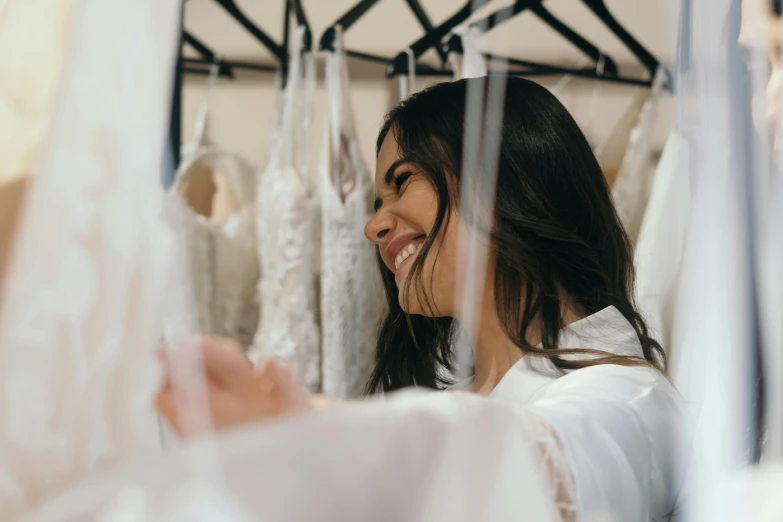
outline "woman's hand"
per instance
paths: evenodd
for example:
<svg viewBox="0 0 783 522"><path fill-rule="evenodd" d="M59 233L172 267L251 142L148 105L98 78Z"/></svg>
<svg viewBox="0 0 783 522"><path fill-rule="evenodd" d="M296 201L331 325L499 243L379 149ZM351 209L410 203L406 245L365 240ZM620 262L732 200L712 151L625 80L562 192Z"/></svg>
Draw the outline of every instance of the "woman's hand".
<svg viewBox="0 0 783 522"><path fill-rule="evenodd" d="M245 357L237 343L226 339L204 336L197 338L192 347L201 350L209 411L213 426L218 429L309 410L313 408L310 397L305 389L296 382L289 368L281 363L270 359L255 369ZM165 372L164 384L156 399L156 410L165 416L177 433L182 436L195 435L202 429L187 422L187 409L191 407L203 407L202 401L189 400L187 393L173 386L172 370L177 371L176 367L172 369L172 357L162 351L161 358Z"/></svg>

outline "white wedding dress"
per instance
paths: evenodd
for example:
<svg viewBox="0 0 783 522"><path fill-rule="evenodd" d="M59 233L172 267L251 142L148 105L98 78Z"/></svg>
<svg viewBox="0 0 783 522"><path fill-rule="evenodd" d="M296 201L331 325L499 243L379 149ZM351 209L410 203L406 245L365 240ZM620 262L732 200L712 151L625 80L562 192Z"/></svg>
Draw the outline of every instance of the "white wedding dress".
<svg viewBox="0 0 783 522"><path fill-rule="evenodd" d="M250 347L257 329L259 309L257 291L260 276L255 224L255 206L256 178L254 170L241 157L226 153L214 147L202 147L185 159L179 170L170 195L170 204L180 207L188 252L189 265L187 269L191 276L199 332L235 339L244 349Z"/></svg>
<svg viewBox="0 0 783 522"><path fill-rule="evenodd" d="M185 247L188 251L188 273L191 277L192 295L196 313L196 324L199 332L235 339L246 351L251 345L257 329L259 312L257 288L260 279L255 220L256 171L241 156L227 152L214 145L209 135L210 96L217 80L219 68L213 64L206 86L206 92L197 113L193 137L183 148L184 159L177 172L174 185L170 191L169 203L180 217Z"/></svg>
<svg viewBox="0 0 783 522"><path fill-rule="evenodd" d="M369 219L374 191L372 179L361 155L349 95L347 73L339 35L336 50L327 56L326 69L326 84L329 102L327 124L319 173L319 189L321 200L321 316L323 371L323 392L330 397L347 398L360 396L374 366L377 338L385 302L376 256L376 249L364 236L363 230Z"/></svg>
<svg viewBox="0 0 783 522"><path fill-rule="evenodd" d="M260 175L256 198L258 243L261 271L259 290L261 305L258 331L250 355L254 363L265 357L275 357L292 365L295 371L310 391L317 392L321 390L321 361L320 334L317 322L317 293L318 209L316 196L308 166L307 151L312 114L314 71L313 55L300 53L302 33L300 29L292 54L288 83L283 94L283 113L267 168Z"/></svg>
<svg viewBox="0 0 783 522"><path fill-rule="evenodd" d="M648 201L655 169L651 164L651 135L658 116L658 107L664 91L663 87L667 71L660 67L653 80L649 96L643 104L634 127L629 134L628 146L612 188L612 196L617 212L630 239L635 244L640 232Z"/></svg>
<svg viewBox="0 0 783 522"><path fill-rule="evenodd" d="M172 0L85 0L78 2L68 30L67 58L47 138L19 220L0 310L0 521L13 520L81 477L158 446L158 420L149 405L158 384L154 350L160 339L164 301L171 288L166 266L177 256L162 220L162 176L180 4Z"/></svg>

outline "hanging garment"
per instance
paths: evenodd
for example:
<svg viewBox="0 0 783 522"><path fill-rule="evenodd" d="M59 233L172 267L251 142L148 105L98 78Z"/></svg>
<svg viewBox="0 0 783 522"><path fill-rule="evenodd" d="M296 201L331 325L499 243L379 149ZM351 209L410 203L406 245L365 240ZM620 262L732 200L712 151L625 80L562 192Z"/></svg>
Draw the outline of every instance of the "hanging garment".
<svg viewBox="0 0 783 522"><path fill-rule="evenodd" d="M650 97L650 90L642 88L638 88L629 107L623 114L607 136L593 147L593 151L597 158L609 186L613 188L619 176L625 158L629 150L632 134L640 120L642 111ZM594 90L592 104L592 119L589 123L595 123L600 120L596 118L598 106L598 93ZM590 126L586 120L583 124L580 117L580 125L587 130Z"/></svg>
<svg viewBox="0 0 783 522"><path fill-rule="evenodd" d="M183 222L198 325L200 332L232 338L246 348L251 346L257 328L259 311L257 289L259 278L259 266L255 224L255 201L256 183L254 170L238 156L224 153L214 148L202 148L185 160L179 170L171 193L174 203L182 207Z"/></svg>
<svg viewBox="0 0 783 522"><path fill-rule="evenodd" d="M783 259L783 235L780 228L783 221L783 170L775 165L772 178L766 187L766 193L758 195L766 200L766 205L759 205L758 269L759 312L762 338L765 349L763 357L766 386L766 409L767 439L765 453L769 460L779 460L783 455L783 320L783 271L781 271L781 259Z"/></svg>
<svg viewBox="0 0 783 522"><path fill-rule="evenodd" d="M678 131L672 131L665 146L655 174L650 197L635 251L636 283L636 302L654 337L665 346L671 347L671 330L674 317L674 302L678 283L687 225L690 218L691 200L691 185L689 173L689 144Z"/></svg>
<svg viewBox="0 0 783 522"><path fill-rule="evenodd" d="M312 82L309 78L314 77L314 56L300 53L303 32L300 27L297 48L292 51L288 82L283 95L283 115L268 166L260 177L256 199L258 244L262 275L259 287L261 304L259 330L250 353L251 359L256 362L265 357L276 357L290 364L309 390L314 392L321 391L321 365L320 334L317 322L316 284L318 241L317 229L318 207L311 181L307 155L313 99Z"/></svg>
<svg viewBox="0 0 783 522"><path fill-rule="evenodd" d="M158 424L150 405L158 384L154 350L160 340L164 298L172 288L166 268L177 254L161 215L163 194L160 186L179 27L180 4L175 1L146 0L134 1L83 0L68 32L67 60L39 169L29 181L28 194L16 227L16 241L9 264L0 318L0 521L11 521L88 473L158 447ZM155 34L155 38L139 38L140 34Z"/></svg>
<svg viewBox="0 0 783 522"><path fill-rule="evenodd" d="M612 196L617 212L630 239L635 244L638 237L648 201L654 168L651 164L651 134L657 119L659 103L663 93L663 85L666 75L665 69L659 68L653 81L649 97L645 101L638 115L637 123L629 135L629 143L618 174L612 186Z"/></svg>
<svg viewBox="0 0 783 522"><path fill-rule="evenodd" d="M473 520L504 522L518 518L537 521L662 521L673 510L682 480L677 465L682 427L682 402L678 393L663 375L653 368L603 365L562 373L545 360L527 355L511 368L488 398L457 389L445 392L407 390L353 405L337 411L249 426L219 436L226 482L222 484L193 482L180 464L181 452L140 462L86 482L61 496L29 521L69 522L100 514L108 517L123 507L126 514L144 514L152 522L187 513L213 513L221 506L227 521L274 520L278 522L395 520L436 521ZM593 348L615 354L641 356L642 350L632 325L611 306L560 331L560 345L566 348Z"/></svg>
<svg viewBox="0 0 783 522"><path fill-rule="evenodd" d="M4 0L0 6L0 110L0 182L8 181L17 177L30 175L39 168L41 153L55 107L55 95L60 82L66 52L72 33L74 15L80 12L79 3L74 0Z"/></svg>
<svg viewBox="0 0 783 522"><path fill-rule="evenodd" d="M739 27L739 4L730 0L717 0L709 2L694 2L692 18L695 22L689 37L692 54L689 80L680 84L687 88L683 111L697 123L688 127L689 177L682 176L691 186L691 203L674 303L672 334L675 368L674 378L683 397L694 409L694 459L689 471L690 499L683 513L693 520L732 521L725 496L718 494L738 470L754 458L757 429L754 390L758 381L756 361L758 343L756 318L757 308L753 254L753 208L750 204L757 171L749 166L750 101L747 91L748 77L737 46L735 28Z"/></svg>
<svg viewBox="0 0 783 522"><path fill-rule="evenodd" d="M454 28L452 32L461 38L463 48L461 66L458 65L457 57L455 53L450 53L449 58L455 75L455 79L462 79L482 77L488 74L486 62L483 55L478 48L478 40L483 36L483 32L479 29L475 27L462 25Z"/></svg>
<svg viewBox="0 0 783 522"><path fill-rule="evenodd" d="M323 392L329 396L341 398L357 397L361 394L373 368L379 327L385 304L384 294L377 265L375 248L364 236L363 230L370 217L373 194L372 179L362 157L356 133L353 112L350 104L347 75L340 41L334 53L327 56L326 71L326 83L329 100L329 111L319 176L322 213L321 262L321 307L323 374Z"/></svg>
<svg viewBox="0 0 783 522"><path fill-rule="evenodd" d="M258 305L257 286L260 278L255 225L256 175L254 169L238 155L225 152L213 145L209 132L209 111L210 97L218 77L219 67L213 63L207 82L205 95L198 108L193 136L183 147L183 161L175 177L175 183L170 192L172 205L176 206L188 256L188 265L199 332L233 338L245 349L251 347L258 323Z"/></svg>

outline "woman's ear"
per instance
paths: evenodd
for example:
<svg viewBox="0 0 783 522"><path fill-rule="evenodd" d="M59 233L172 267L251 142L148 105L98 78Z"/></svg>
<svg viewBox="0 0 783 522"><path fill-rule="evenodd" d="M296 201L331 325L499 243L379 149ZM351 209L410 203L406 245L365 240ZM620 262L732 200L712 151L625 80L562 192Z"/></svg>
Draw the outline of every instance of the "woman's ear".
<svg viewBox="0 0 783 522"><path fill-rule="evenodd" d="M27 176L0 183L0 308L3 304L3 289L11 251L23 203L26 196L30 178Z"/></svg>

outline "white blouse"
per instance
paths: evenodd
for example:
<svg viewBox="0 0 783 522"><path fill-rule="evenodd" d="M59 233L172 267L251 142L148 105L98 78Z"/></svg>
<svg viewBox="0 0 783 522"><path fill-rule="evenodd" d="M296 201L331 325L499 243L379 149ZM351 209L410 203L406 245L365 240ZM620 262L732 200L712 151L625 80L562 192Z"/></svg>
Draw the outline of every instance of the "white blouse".
<svg viewBox="0 0 783 522"><path fill-rule="evenodd" d="M647 367L629 367L613 365L598 365L563 374L546 359L525 356L506 374L491 394L490 398L526 405L529 410L547 421L556 433L563 447L574 483L577 511L585 521L601 516L618 521L664 520L673 510L681 483L678 463L682 456L679 440L683 433L684 421L682 399L670 382L657 370ZM560 348L591 348L617 355L643 357L642 349L633 327L616 308L610 307L572 324L561 331L559 342Z"/></svg>
<svg viewBox="0 0 783 522"><path fill-rule="evenodd" d="M587 521L663 521L674 509L682 477L677 465L683 421L680 396L664 376L652 368L600 365L563 374L544 360L526 355L508 372L488 398L458 390L447 393L407 390L334 412L258 424L184 445L162 458L139 459L128 467L87 480L51 503L28 520L107 520L141 513L150 521L176 519L177 514L223 512L223 520L328 521L404 520L409 521ZM562 330L560 347L591 348L624 355L641 355L641 347L631 326L615 308L607 308Z"/></svg>
<svg viewBox="0 0 783 522"><path fill-rule="evenodd" d="M683 430L683 410L680 396L669 381L658 371L647 367L601 365L568 372L557 369L548 359L526 355L510 369L490 394L490 398L526 406L528 410L547 422L555 432L562 446L573 481L576 510L586 521L598 516L600 520L660 520L672 512L680 485L678 466L681 457L679 439ZM608 307L561 330L559 340L559 348L589 348L615 355L643 357L641 345L632 326L615 307ZM472 378L450 388L457 390L471 390ZM565 356L574 361L576 356Z"/></svg>

